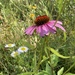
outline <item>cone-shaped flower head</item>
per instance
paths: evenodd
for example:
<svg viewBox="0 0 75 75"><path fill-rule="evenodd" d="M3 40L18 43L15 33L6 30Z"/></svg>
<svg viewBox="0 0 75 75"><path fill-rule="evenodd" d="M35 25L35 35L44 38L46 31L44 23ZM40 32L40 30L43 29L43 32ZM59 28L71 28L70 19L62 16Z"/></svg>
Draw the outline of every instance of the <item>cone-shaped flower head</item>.
<svg viewBox="0 0 75 75"><path fill-rule="evenodd" d="M35 24L36 25L31 26L25 30L25 33L29 35L32 35L34 31L35 30L37 30L35 31L41 35L39 36L44 36L49 33L55 33L56 31L56 27L57 27L63 30L64 32L65 30L62 26L61 27L62 23L63 22L54 20L50 21L49 17L46 15L42 15L44 16L40 16L36 17L35 22L34 20Z"/></svg>

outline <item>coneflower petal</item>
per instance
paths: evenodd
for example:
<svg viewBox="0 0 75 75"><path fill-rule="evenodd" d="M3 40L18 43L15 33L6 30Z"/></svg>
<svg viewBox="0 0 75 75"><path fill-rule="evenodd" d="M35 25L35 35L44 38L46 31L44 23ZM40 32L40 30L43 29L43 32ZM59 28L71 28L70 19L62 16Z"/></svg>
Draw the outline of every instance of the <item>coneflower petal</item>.
<svg viewBox="0 0 75 75"><path fill-rule="evenodd" d="M65 28L60 25L60 24L56 24L55 26L61 29L65 32L67 30L63 29Z"/></svg>
<svg viewBox="0 0 75 75"><path fill-rule="evenodd" d="M57 24L57 23L62 25L62 22L60 21L52 20L48 22L52 24Z"/></svg>
<svg viewBox="0 0 75 75"><path fill-rule="evenodd" d="M41 26L39 26L36 28L36 32L39 33L41 32Z"/></svg>
<svg viewBox="0 0 75 75"><path fill-rule="evenodd" d="M32 26L28 28L25 30L25 32L26 34L31 35L32 35L34 31L36 28L36 26Z"/></svg>

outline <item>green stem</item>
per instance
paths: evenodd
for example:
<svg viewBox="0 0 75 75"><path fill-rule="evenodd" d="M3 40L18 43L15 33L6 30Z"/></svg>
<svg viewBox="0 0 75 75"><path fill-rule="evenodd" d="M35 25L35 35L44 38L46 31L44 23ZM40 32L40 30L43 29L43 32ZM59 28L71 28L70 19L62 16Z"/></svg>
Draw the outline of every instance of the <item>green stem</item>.
<svg viewBox="0 0 75 75"><path fill-rule="evenodd" d="M45 38L41 38L40 43L40 45L38 45L40 50L39 54L39 58L37 66L37 70L38 70L40 65L42 65L40 63L43 56L42 52L43 54L44 45L43 47L44 41L43 43L44 39Z"/></svg>
<svg viewBox="0 0 75 75"><path fill-rule="evenodd" d="M36 62L37 64L36 59L36 50L35 48L34 59L34 73L36 73L36 64L37 66Z"/></svg>
<svg viewBox="0 0 75 75"><path fill-rule="evenodd" d="M9 72L4 64L0 61L0 63L4 68L7 73L8 75L9 73Z"/></svg>
<svg viewBox="0 0 75 75"><path fill-rule="evenodd" d="M48 50L49 61L51 62L50 51ZM52 73L51 74L53 75L53 67L50 63L51 71Z"/></svg>
<svg viewBox="0 0 75 75"><path fill-rule="evenodd" d="M72 69L75 65L75 61L69 68L70 69L68 69L62 74L64 75L71 70L71 67Z"/></svg>
<svg viewBox="0 0 75 75"><path fill-rule="evenodd" d="M51 46L49 44L50 38L50 34L49 36L45 38L46 43L45 41L45 47ZM49 61L51 62L51 59L50 54L51 54L49 50L46 49L48 53L47 57L49 57ZM51 75L55 74L53 72L53 67L50 63L51 71L52 72Z"/></svg>
<svg viewBox="0 0 75 75"><path fill-rule="evenodd" d="M37 59L38 63L37 62L34 62L38 64L35 64L38 66L34 67L37 69L35 69L36 71L34 72L38 72L38 70L41 64L40 63L43 57L44 45L44 38L41 38L39 42L38 44L37 42L38 49L36 46L36 50L40 49L39 54L38 61ZM35 52L35 54L36 54L36 53ZM36 57L36 56L35 55L35 57ZM36 59L35 58L35 60L36 60Z"/></svg>

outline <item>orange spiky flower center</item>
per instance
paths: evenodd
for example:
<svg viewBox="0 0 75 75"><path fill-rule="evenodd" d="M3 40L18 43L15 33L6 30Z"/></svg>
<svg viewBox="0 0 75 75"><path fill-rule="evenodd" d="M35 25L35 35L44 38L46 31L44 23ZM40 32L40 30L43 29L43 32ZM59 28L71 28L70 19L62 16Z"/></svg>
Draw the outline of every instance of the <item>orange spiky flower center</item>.
<svg viewBox="0 0 75 75"><path fill-rule="evenodd" d="M46 15L42 15L44 16L39 16L34 20L36 21L34 21L37 26L43 25L44 24L48 22L49 21L49 17Z"/></svg>

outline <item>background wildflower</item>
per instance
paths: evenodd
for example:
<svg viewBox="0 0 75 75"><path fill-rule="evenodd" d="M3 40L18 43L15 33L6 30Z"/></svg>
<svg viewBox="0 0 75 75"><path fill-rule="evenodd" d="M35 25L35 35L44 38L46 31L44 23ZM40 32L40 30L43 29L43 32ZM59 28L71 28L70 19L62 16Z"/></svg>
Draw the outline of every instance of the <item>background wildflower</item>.
<svg viewBox="0 0 75 75"><path fill-rule="evenodd" d="M11 54L12 57L15 57L20 54L18 51L13 51Z"/></svg>
<svg viewBox="0 0 75 75"><path fill-rule="evenodd" d="M30 18L34 18L35 16L35 14L30 14L29 16Z"/></svg>
<svg viewBox="0 0 75 75"><path fill-rule="evenodd" d="M36 6L32 6L32 9L36 9L37 7Z"/></svg>
<svg viewBox="0 0 75 75"><path fill-rule="evenodd" d="M20 47L19 47L17 51L20 53L27 52L28 51L28 47L24 46Z"/></svg>
<svg viewBox="0 0 75 75"><path fill-rule="evenodd" d="M8 47L14 47L16 45L14 44L7 44L5 45L6 49Z"/></svg>

